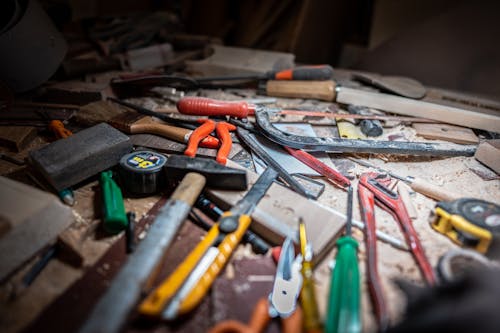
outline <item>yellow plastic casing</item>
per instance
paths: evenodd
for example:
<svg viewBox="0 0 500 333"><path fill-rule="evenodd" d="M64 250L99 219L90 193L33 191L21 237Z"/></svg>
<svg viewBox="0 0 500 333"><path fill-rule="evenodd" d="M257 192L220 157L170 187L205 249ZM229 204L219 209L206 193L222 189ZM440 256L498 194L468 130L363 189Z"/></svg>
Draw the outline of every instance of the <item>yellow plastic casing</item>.
<svg viewBox="0 0 500 333"><path fill-rule="evenodd" d="M459 232L466 233L475 237L478 239L478 243L472 248L481 253L486 253L492 241L492 236L491 232L475 225L471 223L459 215L451 214L439 207L436 208L436 218L431 225L433 229L451 239L455 243L461 246L465 246L459 237Z"/></svg>
<svg viewBox="0 0 500 333"><path fill-rule="evenodd" d="M238 227L234 232L227 234L222 242L218 245L219 253L198 283L186 297L180 305L178 314L184 314L192 310L199 304L210 288L212 284L226 264L234 251L240 242L244 234L249 227L251 222L250 216L246 215L240 215Z"/></svg>
<svg viewBox="0 0 500 333"><path fill-rule="evenodd" d="M218 223L216 223L208 232L203 239L170 276L166 279L151 293L142 302L139 306L138 311L143 315L155 317L160 317L165 308L181 287L203 257L207 251L214 243L219 235ZM222 242L218 246L219 253L195 287L190 292L182 302L179 308L178 314L182 314L190 311L199 304L211 286L213 282L229 259L233 251L238 245L251 222L251 218L247 215L243 215L239 217L239 223L237 228L234 232L227 234ZM222 216L227 216L232 213L226 211Z"/></svg>

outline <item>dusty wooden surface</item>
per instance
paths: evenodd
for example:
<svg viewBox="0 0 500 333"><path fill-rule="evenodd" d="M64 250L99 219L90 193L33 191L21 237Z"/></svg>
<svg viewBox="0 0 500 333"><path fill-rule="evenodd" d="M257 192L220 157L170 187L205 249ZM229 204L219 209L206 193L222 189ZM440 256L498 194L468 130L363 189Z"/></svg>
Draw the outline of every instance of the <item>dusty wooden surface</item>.
<svg viewBox="0 0 500 333"><path fill-rule="evenodd" d="M13 285L29 268L29 264L6 284L1 286L0 323L3 332L36 331L38 327L56 327L57 321L65 321L65 311L72 312L70 300L77 304L80 296L65 291L71 291L79 281L85 281L86 275L92 273L97 280L102 275L101 287L95 287L102 291L111 281L112 273L119 268L113 258L102 261L109 249L122 240L121 236L107 236L99 228L99 187L94 180L75 191L76 204L73 208L76 222L73 226L82 237L82 252L85 258L84 267L79 269L70 266L59 260L52 260L33 284L14 300L8 298ZM375 156L358 156L369 159L372 163L402 175L417 176L467 196L480 198L494 202L500 202L500 179L472 157L458 157L446 159ZM394 278L403 277L421 284L422 279L414 261L410 254L378 240L378 264L393 321L399 319L404 309L404 298L392 282ZM237 304L248 302L244 293L235 293L221 280L216 283L210 299L206 300L193 316L187 317L191 324L179 323L169 326L162 325L151 327L138 326L133 323L128 330L132 332L155 332L182 331L185 326L190 327L203 318L211 318L210 324L225 317L240 316L242 321L246 311L224 312L223 307L230 300L223 295L230 294ZM429 225L429 218L436 202L415 192L411 196L417 213L414 223L431 263L435 264L440 256L448 250L455 247L449 240L433 231ZM365 279L365 250L362 231L354 229L354 236L360 243L359 257L362 279L363 296L362 301L364 333L374 331L375 325ZM330 277L329 264L337 252L333 249L315 269L317 292L321 313L325 313ZM324 180L319 180L325 183L326 187L318 202L337 211L346 212L346 193ZM246 274L245 270L237 268L240 260L262 260L269 264L268 259L251 254L246 247L241 247L233 259L236 269L228 268L221 279L240 283L241 274ZM193 244L203 234L189 224L188 231L183 230L178 236L182 238L188 232L190 241L176 243L179 250L172 261L166 263L165 273L175 268L175 262L179 262L189 249L186 243ZM161 197L157 196L140 199L125 199L126 209L136 211L138 221L145 216ZM377 227L381 230L399 239L403 237L396 221L387 213L376 208ZM401 125L386 130L382 138L400 140L427 141L417 137L414 129ZM367 169L348 160L342 155L331 154L332 161L341 172L353 176L358 176ZM240 91L233 93L204 91L199 94L215 98L234 99L252 96L252 92ZM311 101L288 99L279 99L279 106L291 105L324 108L330 104ZM24 179L22 168L0 159L0 172ZM317 126L316 131L319 135L328 136L335 135L334 126ZM44 144L45 139L37 138L28 148ZM26 157L27 149L19 153L7 153L20 158ZM354 218L359 219L359 208L356 201L354 207ZM151 107L163 107L162 103L147 100ZM85 316L85 310L74 320L81 323ZM139 240L143 238L148 229L137 232ZM267 286L256 287L263 294L269 291ZM87 309L96 301L85 298ZM60 332L74 330L75 326L70 326ZM53 311L53 317L48 316L46 311ZM206 329L207 323L197 328ZM194 234L189 231L197 230L198 234Z"/></svg>

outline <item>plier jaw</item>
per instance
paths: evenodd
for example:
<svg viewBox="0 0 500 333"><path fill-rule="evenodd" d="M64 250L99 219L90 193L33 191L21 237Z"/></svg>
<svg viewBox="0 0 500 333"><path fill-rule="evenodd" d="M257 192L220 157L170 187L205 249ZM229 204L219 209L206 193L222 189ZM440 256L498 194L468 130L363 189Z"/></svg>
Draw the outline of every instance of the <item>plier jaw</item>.
<svg viewBox="0 0 500 333"><path fill-rule="evenodd" d="M399 195L388 188L391 178L387 175L372 172L361 174L359 182L360 203L369 204L373 207L361 207L363 218L366 223L375 223L375 216L366 216L365 213L374 211L373 202L377 203L379 207L385 210L397 220L402 230L406 241L427 283L431 285L436 284L436 277L433 269L426 256L423 248L402 200ZM372 196L375 200L370 200Z"/></svg>
<svg viewBox="0 0 500 333"><path fill-rule="evenodd" d="M290 316L296 309L296 304L302 285L302 276L300 272L302 265L302 257L300 254L295 257L295 252L292 239L287 237L283 243L278 263L274 282L273 289L269 296L269 314L272 318L277 317L285 318Z"/></svg>

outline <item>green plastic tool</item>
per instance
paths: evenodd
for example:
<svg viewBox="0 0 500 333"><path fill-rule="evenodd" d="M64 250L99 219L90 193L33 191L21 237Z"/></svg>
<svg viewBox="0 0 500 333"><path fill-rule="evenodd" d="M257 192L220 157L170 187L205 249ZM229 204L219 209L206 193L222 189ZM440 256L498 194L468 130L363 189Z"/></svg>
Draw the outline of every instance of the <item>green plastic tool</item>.
<svg viewBox="0 0 500 333"><path fill-rule="evenodd" d="M325 329L325 333L350 333L361 332L362 329L360 307L360 279L357 255L358 243L351 235L352 223L352 213L353 189L351 185L348 190L347 220L346 229L346 235L340 238L337 242L338 249L331 281L328 308Z"/></svg>
<svg viewBox="0 0 500 333"><path fill-rule="evenodd" d="M103 171L100 176L100 180L103 202L103 225L105 230L110 233L117 233L123 230L125 230L128 224L128 220L126 214L121 190L114 180L112 171Z"/></svg>

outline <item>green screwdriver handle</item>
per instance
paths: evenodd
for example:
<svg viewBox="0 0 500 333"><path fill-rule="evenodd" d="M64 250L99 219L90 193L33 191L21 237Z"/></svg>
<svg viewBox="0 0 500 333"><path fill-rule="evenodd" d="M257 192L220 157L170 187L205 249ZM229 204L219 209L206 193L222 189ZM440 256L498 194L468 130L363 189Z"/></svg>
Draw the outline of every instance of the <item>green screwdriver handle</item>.
<svg viewBox="0 0 500 333"><path fill-rule="evenodd" d="M103 204L103 226L106 231L114 234L126 229L128 222L125 210L122 193L120 188L112 178L113 174L112 171L106 171L101 173L100 178L100 183L102 192Z"/></svg>
<svg viewBox="0 0 500 333"><path fill-rule="evenodd" d="M332 276L327 314L325 329L326 333L354 333L361 332L362 327L361 323L360 304L360 280L357 253L358 244L356 240L349 236L344 236L337 241L338 251Z"/></svg>

